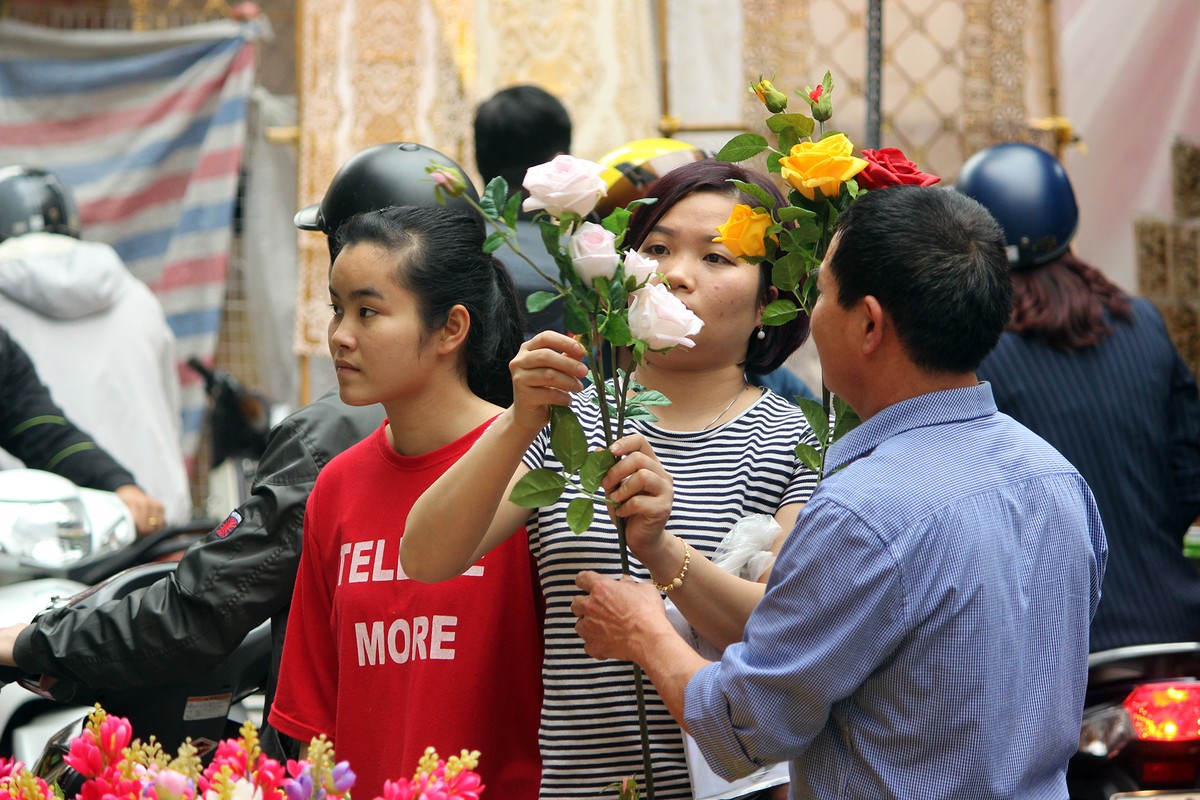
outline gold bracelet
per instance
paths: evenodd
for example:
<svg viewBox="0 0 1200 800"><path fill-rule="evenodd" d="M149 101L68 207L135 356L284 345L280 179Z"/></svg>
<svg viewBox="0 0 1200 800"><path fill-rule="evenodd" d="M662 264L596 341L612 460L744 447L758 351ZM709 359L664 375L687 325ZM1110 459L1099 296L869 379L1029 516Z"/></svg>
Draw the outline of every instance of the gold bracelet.
<svg viewBox="0 0 1200 800"><path fill-rule="evenodd" d="M683 540L684 550L684 559L679 574L667 584L661 584L654 580L651 575L653 584L657 590L665 594L680 588L682 586L690 564L690 548L687 542Z"/></svg>

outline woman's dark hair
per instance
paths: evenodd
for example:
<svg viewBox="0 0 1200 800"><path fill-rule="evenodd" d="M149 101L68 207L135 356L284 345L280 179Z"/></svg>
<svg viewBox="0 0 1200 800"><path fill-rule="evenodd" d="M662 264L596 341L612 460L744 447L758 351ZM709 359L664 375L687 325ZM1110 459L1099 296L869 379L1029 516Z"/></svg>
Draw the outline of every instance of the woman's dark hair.
<svg viewBox="0 0 1200 800"><path fill-rule="evenodd" d="M740 190L730 180L736 180L757 185L781 206L786 202L778 189L766 175L731 163L705 159L677 167L656 180L646 189L646 196L657 198L657 203L636 208L631 217L624 244L635 249L639 248L653 229L676 203L697 192L709 192L729 196L751 207L761 206L761 202ZM753 332L747 341L745 371L751 374L766 374L778 368L806 340L809 333L809 317L803 312L786 325L762 327L766 336L760 341ZM759 301L765 305L770 299L772 263L764 260L759 266L760 276ZM779 297L790 299L799 306L799 298L793 293L780 291Z"/></svg>
<svg viewBox="0 0 1200 800"><path fill-rule="evenodd" d="M1012 272L1013 294L1012 312L1005 329L1021 334L1041 334L1048 344L1064 352L1070 352L1099 344L1113 332L1106 311L1116 320L1132 323L1133 313L1129 297L1098 270L1068 251L1057 259L1044 265Z"/></svg>
<svg viewBox="0 0 1200 800"><path fill-rule="evenodd" d="M427 333L444 326L454 305L464 305L471 318L462 364L470 390L480 397L502 407L512 403L512 385L508 365L523 341L523 314L512 280L502 262L482 250L485 233L481 220L475 214L438 207L400 206L353 216L340 227L336 235L339 250L355 244L374 244L391 252L397 258L391 277L396 284L416 296L421 320Z"/></svg>

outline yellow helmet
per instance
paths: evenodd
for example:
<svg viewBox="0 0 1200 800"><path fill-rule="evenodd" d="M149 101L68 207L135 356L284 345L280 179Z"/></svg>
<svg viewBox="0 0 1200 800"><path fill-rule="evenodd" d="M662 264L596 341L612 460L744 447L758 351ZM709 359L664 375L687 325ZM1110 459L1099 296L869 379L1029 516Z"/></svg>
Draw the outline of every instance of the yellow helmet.
<svg viewBox="0 0 1200 800"><path fill-rule="evenodd" d="M698 147L675 139L665 138L649 138L632 141L613 150L601 157L598 163L605 167L601 175L608 187L606 196L600 200L595 211L603 218L614 209L646 196L646 189L652 181L681 165L706 158L706 154Z"/></svg>

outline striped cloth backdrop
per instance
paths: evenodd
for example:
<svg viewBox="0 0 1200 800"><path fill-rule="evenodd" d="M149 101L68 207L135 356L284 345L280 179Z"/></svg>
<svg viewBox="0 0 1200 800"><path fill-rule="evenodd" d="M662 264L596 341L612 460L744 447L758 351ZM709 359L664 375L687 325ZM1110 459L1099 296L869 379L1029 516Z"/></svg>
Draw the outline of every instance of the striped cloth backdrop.
<svg viewBox="0 0 1200 800"><path fill-rule="evenodd" d="M255 49L258 27L226 20L154 32L59 30L0 20L0 163L43 167L57 173L73 190L80 208L84 239L111 243L134 274L156 292L176 337L183 402L184 453L193 461L206 405L201 379L184 363L192 356L211 364L217 338L229 262L235 204L245 139L247 101L254 84Z"/></svg>

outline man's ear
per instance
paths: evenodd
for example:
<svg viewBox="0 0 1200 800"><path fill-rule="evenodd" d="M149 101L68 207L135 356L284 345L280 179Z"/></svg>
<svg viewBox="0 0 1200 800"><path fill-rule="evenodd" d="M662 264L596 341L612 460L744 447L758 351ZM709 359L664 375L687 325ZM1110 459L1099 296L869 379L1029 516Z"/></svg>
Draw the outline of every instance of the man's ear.
<svg viewBox="0 0 1200 800"><path fill-rule="evenodd" d="M878 300L873 295L866 295L861 302L862 314L862 327L863 333L862 346L864 355L876 352L883 342L886 318L886 314Z"/></svg>
<svg viewBox="0 0 1200 800"><path fill-rule="evenodd" d="M450 354L461 348L465 343L469 333L471 321L469 312L463 305L457 304L449 310L446 322L438 334L438 344L437 353L442 354Z"/></svg>

